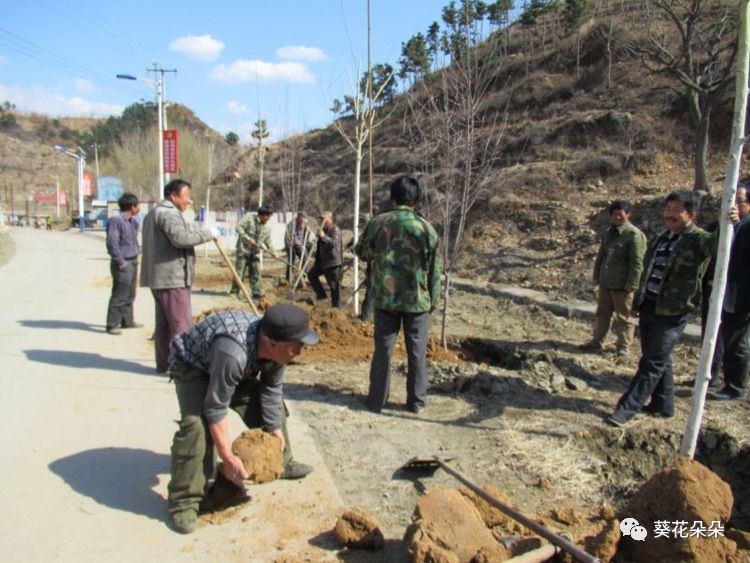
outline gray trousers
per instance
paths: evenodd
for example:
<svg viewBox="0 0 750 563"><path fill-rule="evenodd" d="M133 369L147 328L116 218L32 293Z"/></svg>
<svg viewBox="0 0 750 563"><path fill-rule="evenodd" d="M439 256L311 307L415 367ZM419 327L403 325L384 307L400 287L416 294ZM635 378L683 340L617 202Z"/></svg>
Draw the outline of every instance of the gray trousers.
<svg viewBox="0 0 750 563"><path fill-rule="evenodd" d="M115 329L121 327L131 326L134 324L133 305L136 294L137 264L137 259L125 260L125 268L121 271L114 260L110 262L110 270L113 281L112 293L109 301L106 322L106 329Z"/></svg>
<svg viewBox="0 0 750 563"><path fill-rule="evenodd" d="M429 312L411 313L375 309L374 320L374 352L370 369L370 380L369 391L366 403L370 410L377 412L385 405L390 393L390 361L393 349L402 324L403 324L408 363L407 378L407 406L426 406L428 379L426 365L426 356L430 316Z"/></svg>

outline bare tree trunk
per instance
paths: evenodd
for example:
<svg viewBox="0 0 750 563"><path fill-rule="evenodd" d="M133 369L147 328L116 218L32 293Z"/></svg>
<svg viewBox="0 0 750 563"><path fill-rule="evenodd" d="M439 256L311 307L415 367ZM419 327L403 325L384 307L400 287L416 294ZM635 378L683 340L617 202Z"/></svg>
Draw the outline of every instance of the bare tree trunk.
<svg viewBox="0 0 750 563"><path fill-rule="evenodd" d="M695 170L695 176L694 189L702 191L710 192L710 186L708 180L708 172L707 168L709 143L709 132L711 113L711 109L708 105L702 113L695 136L694 164Z"/></svg>
<svg viewBox="0 0 750 563"><path fill-rule="evenodd" d="M748 45L748 30L750 15L748 0L743 0L740 7L740 14L733 131L724 189L720 222L720 236L709 311L695 386L692 394L691 411L680 448L680 454L692 459L694 455L704 407L705 397L710 377L710 366L714 353L724 295L733 230L727 214L734 201L744 143L744 131L748 94L748 78L750 62L750 49Z"/></svg>
<svg viewBox="0 0 750 563"><path fill-rule="evenodd" d="M441 317L441 344L445 350L447 347L447 320L449 305L452 278L451 273L446 270L444 278L445 278L443 293L443 309Z"/></svg>

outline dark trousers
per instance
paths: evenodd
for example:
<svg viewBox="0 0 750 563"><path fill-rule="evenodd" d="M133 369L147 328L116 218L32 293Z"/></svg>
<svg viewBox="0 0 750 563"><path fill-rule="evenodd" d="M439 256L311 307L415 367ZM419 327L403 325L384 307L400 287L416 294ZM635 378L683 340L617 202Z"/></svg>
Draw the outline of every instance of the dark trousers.
<svg viewBox="0 0 750 563"><path fill-rule="evenodd" d="M336 266L328 268L321 268L316 262L308 273L308 277L310 284L318 299L324 299L328 296L319 279L322 274L327 281L331 294L331 302L333 307L340 307L340 282L341 266Z"/></svg>
<svg viewBox="0 0 750 563"><path fill-rule="evenodd" d="M174 336L188 328L193 324L191 306L191 288L151 289L155 302L155 330L154 334L155 346L156 369L160 372L166 372L169 367L168 360L171 342Z"/></svg>
<svg viewBox="0 0 750 563"><path fill-rule="evenodd" d="M632 415L640 411L650 398L655 409L670 415L674 413L674 387L671 356L672 350L683 334L688 318L687 314L674 316L656 315L653 300L646 300L640 311L640 336L642 353L636 374L631 381L628 389L619 400L617 407Z"/></svg>
<svg viewBox="0 0 750 563"><path fill-rule="evenodd" d="M390 361L393 349L402 324L407 352L408 367L407 372L407 406L426 406L428 381L426 365L426 356L429 326L429 312L411 313L391 311L376 308L374 316L374 351L370 369L370 380L367 404L369 409L378 412L385 405L390 393Z"/></svg>
<svg viewBox="0 0 750 563"><path fill-rule="evenodd" d="M208 424L202 413L209 380L208 374L194 368L178 365L170 367L170 375L174 378L181 417L178 430L174 436L171 451L171 478L168 487L168 497L170 514L190 509L197 509L206 491L207 482L213 474L216 455L214 451L214 443L209 431ZM258 379L245 379L238 384L231 399L230 408L239 414L247 428L260 428L263 424L261 412L261 387ZM286 427L286 409L282 407L282 429L285 438L284 463L288 462L292 456L290 442Z"/></svg>
<svg viewBox="0 0 750 563"><path fill-rule="evenodd" d="M361 308L360 319L364 321L368 321L372 318L374 309L374 303L371 284L371 263L368 262L366 266L364 287L365 289L365 296Z"/></svg>
<svg viewBox="0 0 750 563"><path fill-rule="evenodd" d="M137 259L125 260L125 265L123 270L119 269L115 261L110 261L110 270L113 281L112 291L108 306L106 324L106 329L114 329L120 327L132 326L134 324L133 305L136 295Z"/></svg>
<svg viewBox="0 0 750 563"><path fill-rule="evenodd" d="M724 389L733 395L740 396L744 395L746 382L750 368L750 313L733 313L723 312L722 317L721 334L724 347L722 362L724 377Z"/></svg>

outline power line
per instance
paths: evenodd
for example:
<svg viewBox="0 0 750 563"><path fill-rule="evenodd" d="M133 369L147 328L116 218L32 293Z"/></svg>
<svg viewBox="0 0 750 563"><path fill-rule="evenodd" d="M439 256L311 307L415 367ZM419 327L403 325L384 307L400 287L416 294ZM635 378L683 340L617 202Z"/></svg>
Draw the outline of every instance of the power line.
<svg viewBox="0 0 750 563"><path fill-rule="evenodd" d="M78 76L82 75L103 87L136 96L136 90L122 85L114 81L109 77L95 70L79 64L40 46L0 26L0 44L9 50L17 53L67 73L74 73Z"/></svg>

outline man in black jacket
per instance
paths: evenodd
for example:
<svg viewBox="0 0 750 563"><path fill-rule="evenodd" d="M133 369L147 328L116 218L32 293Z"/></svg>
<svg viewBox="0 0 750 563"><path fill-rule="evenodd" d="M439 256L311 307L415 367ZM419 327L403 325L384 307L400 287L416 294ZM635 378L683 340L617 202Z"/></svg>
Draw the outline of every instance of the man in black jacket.
<svg viewBox="0 0 750 563"><path fill-rule="evenodd" d="M343 261L342 235L340 228L335 224L332 212L325 212L320 216L321 226L318 235L318 241L314 265L307 274L310 284L318 300L326 299L327 295L319 279L322 274L328 283L331 294L331 303L334 308L340 307L340 280Z"/></svg>
<svg viewBox="0 0 750 563"><path fill-rule="evenodd" d="M740 222L736 224L733 243L731 248L726 287L721 320L721 335L724 346L722 361L724 376L724 387L718 392L709 394L708 398L714 400L730 400L739 398L744 395L747 377L750 366L750 204L748 200L748 188L743 185L737 188L735 203Z"/></svg>

